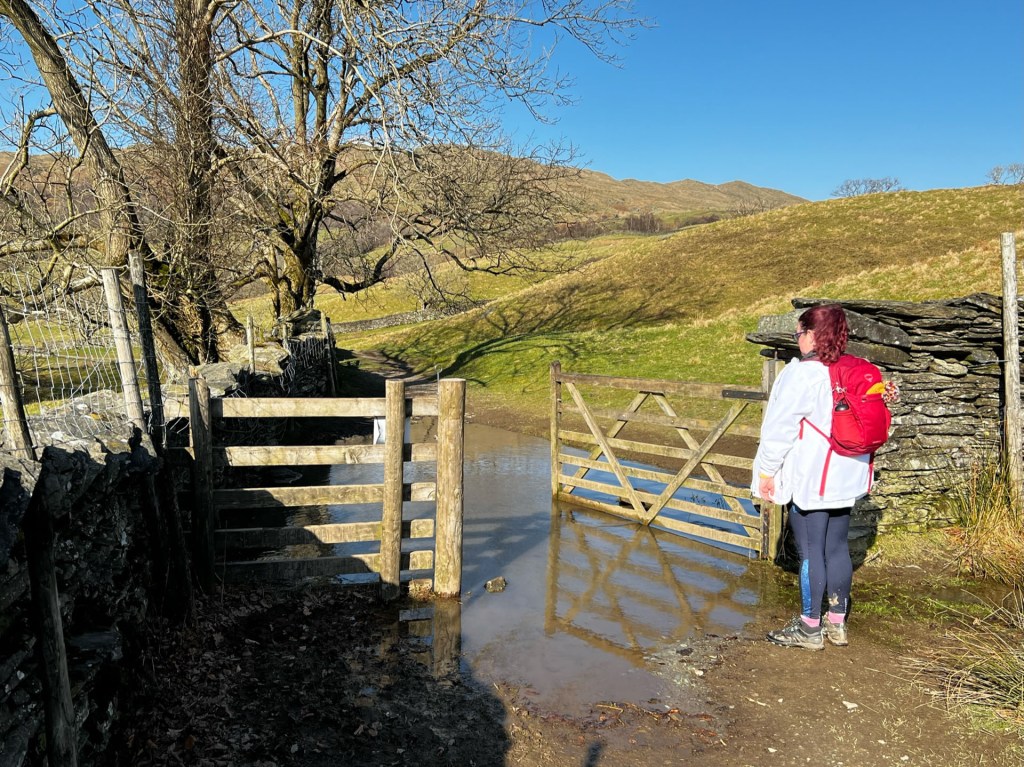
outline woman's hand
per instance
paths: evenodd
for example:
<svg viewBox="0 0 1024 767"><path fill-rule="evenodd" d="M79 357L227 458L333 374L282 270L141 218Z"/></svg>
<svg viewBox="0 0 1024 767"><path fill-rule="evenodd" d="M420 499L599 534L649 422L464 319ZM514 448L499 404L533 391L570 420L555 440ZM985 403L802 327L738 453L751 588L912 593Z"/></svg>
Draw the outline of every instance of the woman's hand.
<svg viewBox="0 0 1024 767"><path fill-rule="evenodd" d="M762 499L774 502L775 484L774 477L761 475L759 479L759 495Z"/></svg>

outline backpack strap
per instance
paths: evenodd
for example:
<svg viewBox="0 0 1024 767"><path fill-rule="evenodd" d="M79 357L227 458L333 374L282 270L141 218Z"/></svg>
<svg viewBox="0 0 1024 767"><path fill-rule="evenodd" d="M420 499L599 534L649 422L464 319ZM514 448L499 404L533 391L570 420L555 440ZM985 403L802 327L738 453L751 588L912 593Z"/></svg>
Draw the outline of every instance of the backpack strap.
<svg viewBox="0 0 1024 767"><path fill-rule="evenodd" d="M819 497L824 495L827 476L831 457L834 451L829 436L807 418L802 418L800 424L799 439L803 439L804 423L808 425L829 443L829 447L823 468L819 492Z"/></svg>
<svg viewBox="0 0 1024 767"><path fill-rule="evenodd" d="M826 481L831 458L834 452L829 436L827 435L811 421L806 418L802 418L800 424L799 439L803 439L803 428L805 423L817 432L829 442L829 447L824 463L819 491L819 496L823 496L825 491ZM869 462L869 471L867 492L870 492L873 485L873 477L874 453L871 452Z"/></svg>
<svg viewBox="0 0 1024 767"><path fill-rule="evenodd" d="M830 443L830 445L824 463L819 491L819 496L824 496L826 483L830 461L834 451Z"/></svg>

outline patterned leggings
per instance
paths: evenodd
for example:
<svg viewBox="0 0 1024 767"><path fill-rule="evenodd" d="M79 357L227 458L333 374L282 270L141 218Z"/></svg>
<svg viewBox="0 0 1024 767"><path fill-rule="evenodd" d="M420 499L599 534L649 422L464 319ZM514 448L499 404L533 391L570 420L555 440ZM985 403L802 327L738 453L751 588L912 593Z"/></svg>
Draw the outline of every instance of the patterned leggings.
<svg viewBox="0 0 1024 767"><path fill-rule="evenodd" d="M801 558L800 583L803 615L817 620L822 615L822 601L827 589L829 612L845 614L848 610L852 579L852 566L848 541L851 508L813 510L803 511L793 504L790 509L789 524L795 538Z"/></svg>

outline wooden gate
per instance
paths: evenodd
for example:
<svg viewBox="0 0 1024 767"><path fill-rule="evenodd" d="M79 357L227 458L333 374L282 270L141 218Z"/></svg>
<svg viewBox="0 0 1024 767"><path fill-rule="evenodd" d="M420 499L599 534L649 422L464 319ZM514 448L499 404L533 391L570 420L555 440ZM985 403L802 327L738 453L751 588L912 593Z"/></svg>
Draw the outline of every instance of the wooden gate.
<svg viewBox="0 0 1024 767"><path fill-rule="evenodd" d="M440 596L457 596L461 589L462 503L465 382L462 378L439 380L436 393L407 397L403 381L387 381L385 398L211 398L205 379L190 380L190 453L194 471L194 530L196 567L207 588L219 577L227 581L255 579L291 580L312 576L331 576L362 572L378 573L385 597L397 596L401 581L433 571L433 591ZM384 444L356 445L224 445L217 437L230 419L262 419L361 418L383 419ZM382 464L383 483L273 487L224 487L214 481L230 467L330 466L345 464ZM314 506L381 503L380 520L238 528L221 525L225 512ZM330 556L300 557L281 555L245 561L229 561L225 553L237 549L283 550L304 544L329 545ZM412 417L436 417L435 440L413 443L406 435L406 421ZM405 481L406 463L437 462L433 481ZM404 519L404 503L435 500L436 518ZM369 553L356 550L378 540L379 550Z"/></svg>
<svg viewBox="0 0 1024 767"><path fill-rule="evenodd" d="M767 504L756 506L749 489L765 389L722 385L563 373L558 362L551 366L551 437L552 493L554 500L605 512L739 550L752 556L773 556L782 518L778 510ZM742 418L751 404L758 412Z"/></svg>

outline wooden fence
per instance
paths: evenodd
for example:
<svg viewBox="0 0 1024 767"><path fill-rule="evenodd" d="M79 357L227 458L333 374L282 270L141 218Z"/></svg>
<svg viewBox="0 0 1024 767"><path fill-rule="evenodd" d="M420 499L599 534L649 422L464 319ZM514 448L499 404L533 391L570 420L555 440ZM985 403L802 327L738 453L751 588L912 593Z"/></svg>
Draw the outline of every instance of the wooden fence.
<svg viewBox="0 0 1024 767"><path fill-rule="evenodd" d="M750 554L775 558L781 530L781 510L769 504L756 505L749 491L755 441L759 435L760 413L756 419L740 419L750 405L762 408L777 366L769 360L762 388L563 373L558 361L551 366L551 455L552 497L557 501L610 513L646 525L655 524L670 531L733 547ZM640 435L627 439L623 432L628 428ZM678 400L683 400L684 416L677 413ZM570 444L584 449L577 452L567 449Z"/></svg>
<svg viewBox="0 0 1024 767"><path fill-rule="evenodd" d="M312 576L329 576L360 572L378 573L385 598L397 596L401 580L409 580L412 572L433 570L433 591L440 596L456 596L461 592L465 380L442 379L435 394L407 396L404 381L387 381L385 398L211 398L206 382L199 377L190 380L190 447L179 449L190 456L194 472L194 503L193 526L196 566L201 581L209 588L219 576L228 581L254 579L290 580ZM384 443L368 445L222 445L217 436L228 419L264 419L269 418L384 418ZM384 476L382 483L275 487L224 487L214 480L230 467L287 467L382 463ZM221 525L225 511L381 503L380 521L236 528ZM333 555L304 558L282 556L246 561L227 561L226 551L256 548L278 550L307 542L332 546ZM436 442L414 443L406 439L406 419L419 416L437 418ZM435 481L405 482L406 462L437 462ZM436 518L403 519L404 502L436 501ZM346 545L379 541L379 551L371 553L345 552ZM403 540L411 542L404 551Z"/></svg>

